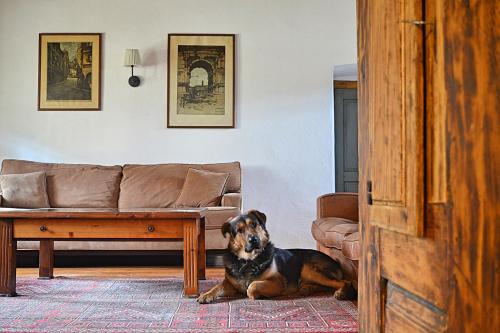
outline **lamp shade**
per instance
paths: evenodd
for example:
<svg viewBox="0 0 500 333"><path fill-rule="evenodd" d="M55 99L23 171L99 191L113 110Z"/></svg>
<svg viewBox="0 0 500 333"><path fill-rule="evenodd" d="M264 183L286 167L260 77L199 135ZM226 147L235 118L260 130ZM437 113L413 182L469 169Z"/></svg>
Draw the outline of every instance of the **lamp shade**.
<svg viewBox="0 0 500 333"><path fill-rule="evenodd" d="M125 49L124 60L124 66L133 66L138 65L140 64L139 53L138 49Z"/></svg>

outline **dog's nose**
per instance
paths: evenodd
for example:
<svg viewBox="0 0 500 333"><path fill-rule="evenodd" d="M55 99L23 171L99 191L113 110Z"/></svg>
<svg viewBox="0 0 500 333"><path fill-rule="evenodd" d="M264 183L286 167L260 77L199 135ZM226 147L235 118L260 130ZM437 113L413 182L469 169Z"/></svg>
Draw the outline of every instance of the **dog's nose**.
<svg viewBox="0 0 500 333"><path fill-rule="evenodd" d="M259 238L257 236L253 235L249 237L249 240L248 240L250 244L255 245L259 243Z"/></svg>

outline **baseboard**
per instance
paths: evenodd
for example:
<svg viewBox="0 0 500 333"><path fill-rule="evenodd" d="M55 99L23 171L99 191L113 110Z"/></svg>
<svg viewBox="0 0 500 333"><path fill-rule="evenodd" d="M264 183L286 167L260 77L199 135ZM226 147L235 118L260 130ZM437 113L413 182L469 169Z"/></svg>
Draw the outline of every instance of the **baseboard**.
<svg viewBox="0 0 500 333"><path fill-rule="evenodd" d="M115 250L103 251L81 251L55 250L55 267L99 267L122 266L182 266L183 259L182 252L177 250L161 251L150 250L146 251L121 251ZM17 253L17 267L38 267L38 251L34 250L19 250ZM226 250L207 250L207 267L223 267L223 254Z"/></svg>

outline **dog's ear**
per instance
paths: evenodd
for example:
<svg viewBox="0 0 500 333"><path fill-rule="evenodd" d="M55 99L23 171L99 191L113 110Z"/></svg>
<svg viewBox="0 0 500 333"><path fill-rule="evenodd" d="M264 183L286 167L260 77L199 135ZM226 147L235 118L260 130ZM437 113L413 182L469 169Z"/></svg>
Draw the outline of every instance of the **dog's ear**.
<svg viewBox="0 0 500 333"><path fill-rule="evenodd" d="M226 238L226 236L228 233L231 234L231 225L230 223L231 219L228 219L223 225L221 229L221 231L224 237Z"/></svg>
<svg viewBox="0 0 500 333"><path fill-rule="evenodd" d="M259 222L263 227L265 227L267 218L265 214L257 210L250 210L247 214L247 215L254 216Z"/></svg>

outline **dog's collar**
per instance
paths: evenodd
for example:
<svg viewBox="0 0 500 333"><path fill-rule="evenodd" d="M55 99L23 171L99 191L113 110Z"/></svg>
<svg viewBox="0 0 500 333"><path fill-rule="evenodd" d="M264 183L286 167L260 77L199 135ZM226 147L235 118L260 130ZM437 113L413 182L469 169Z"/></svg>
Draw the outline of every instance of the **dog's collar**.
<svg viewBox="0 0 500 333"><path fill-rule="evenodd" d="M239 274L244 273L250 267L252 271L252 275L259 275L262 271L266 269L271 265L274 258L274 247L272 243L268 243L262 252L258 254L256 258L251 260L243 259L245 258L240 258L233 254L232 255L237 258L238 264L236 268ZM260 260L265 259L262 261Z"/></svg>
<svg viewBox="0 0 500 333"><path fill-rule="evenodd" d="M257 276L261 273L271 265L274 258L274 247L272 243L268 243L264 249L256 258L252 260L248 260L243 258L238 257L234 252L228 251L224 256L224 260L227 272L235 276L240 276L244 275Z"/></svg>

